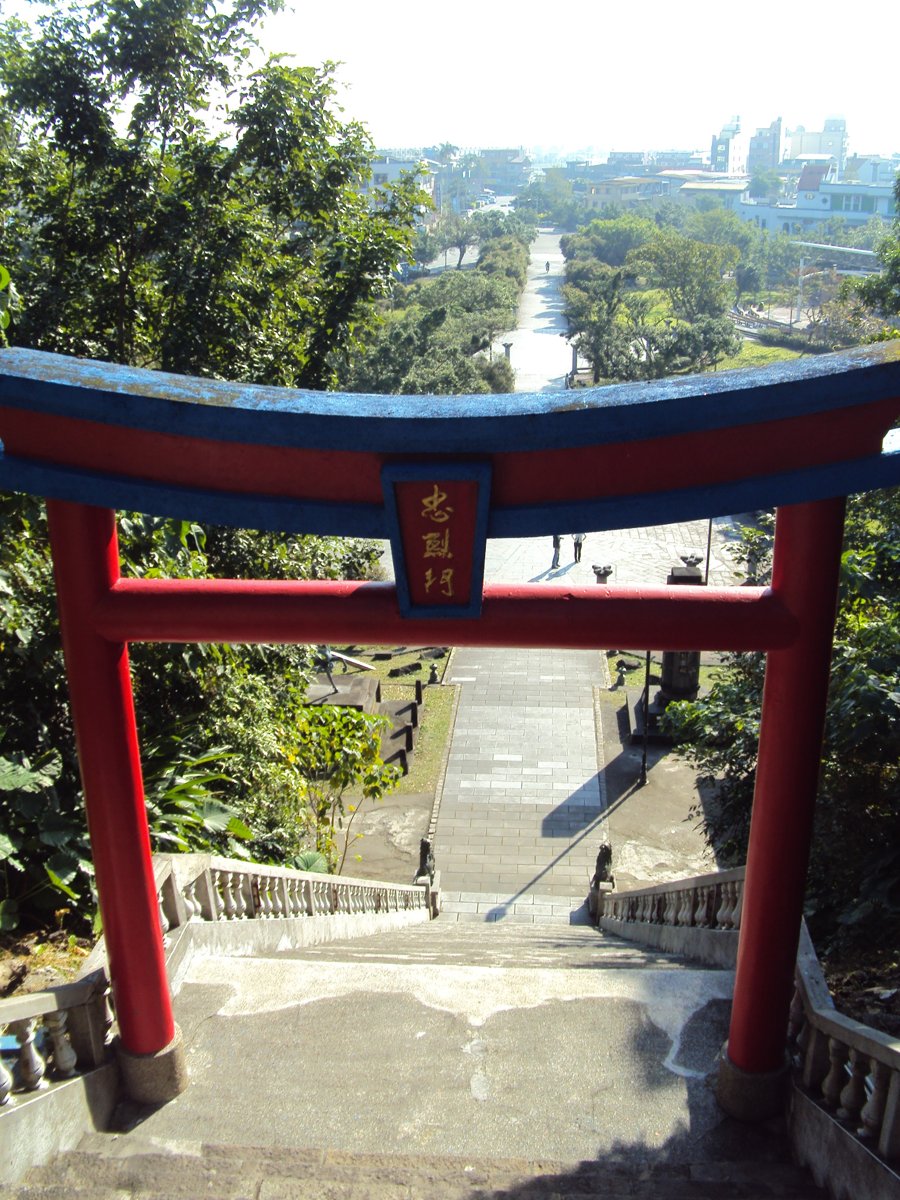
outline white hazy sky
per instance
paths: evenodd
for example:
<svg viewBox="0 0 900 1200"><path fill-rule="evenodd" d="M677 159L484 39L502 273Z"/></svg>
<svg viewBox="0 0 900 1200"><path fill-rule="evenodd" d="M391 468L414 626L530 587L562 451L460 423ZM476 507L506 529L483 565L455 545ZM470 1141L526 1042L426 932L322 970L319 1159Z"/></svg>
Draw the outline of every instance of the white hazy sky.
<svg viewBox="0 0 900 1200"><path fill-rule="evenodd" d="M397 0L316 0L267 20L262 37L267 48L293 54L304 66L338 60L344 115L364 121L378 146L399 147L451 142L458 145L617 149L708 149L712 134L735 114L750 133L780 116L788 128L820 129L826 116L845 116L852 152L900 152L896 54L900 39L899 0L871 0L858 8L823 0L816 4L729 3L725 0L569 0L523 4L467 0L428 4Z"/></svg>

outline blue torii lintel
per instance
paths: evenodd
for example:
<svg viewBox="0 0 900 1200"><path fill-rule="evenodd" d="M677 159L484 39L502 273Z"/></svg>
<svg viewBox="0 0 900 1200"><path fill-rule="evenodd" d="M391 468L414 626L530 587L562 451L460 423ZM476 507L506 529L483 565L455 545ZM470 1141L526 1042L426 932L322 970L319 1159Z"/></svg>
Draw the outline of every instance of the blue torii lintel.
<svg viewBox="0 0 900 1200"><path fill-rule="evenodd" d="M900 342L751 369L556 393L473 396L379 396L308 392L180 376L20 349L0 350L0 486L55 498L252 528L383 537L389 534L380 474L388 464L471 460L491 467L492 486L487 536L544 535L559 527L599 530L673 521L845 494L900 482L900 454L883 439L900 413Z"/></svg>

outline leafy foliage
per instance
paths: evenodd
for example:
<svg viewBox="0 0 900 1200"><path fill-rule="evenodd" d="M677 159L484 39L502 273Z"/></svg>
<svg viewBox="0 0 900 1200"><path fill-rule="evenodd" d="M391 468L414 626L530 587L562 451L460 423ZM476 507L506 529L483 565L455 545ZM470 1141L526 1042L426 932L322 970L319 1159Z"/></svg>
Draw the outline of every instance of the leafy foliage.
<svg viewBox="0 0 900 1200"><path fill-rule="evenodd" d="M720 358L736 351L740 344L730 321L721 312L724 283L716 274L708 284L707 269L720 269L735 251L697 243L672 230L658 231L652 223L633 217L594 221L581 233L562 240L567 259L564 293L567 316L578 350L592 365L594 384L604 379L633 380L661 378L672 373L714 365ZM661 306L650 291L638 292L629 286L634 270L647 269L645 263L662 263L667 252L681 251L683 271L658 279L669 302ZM691 245L698 249L695 258L686 252Z"/></svg>
<svg viewBox="0 0 900 1200"><path fill-rule="evenodd" d="M454 237L459 232L459 246L480 245L477 267L464 271L449 270L407 286L395 285L392 309L386 313L384 326L369 338L364 353L357 356L340 381L345 391L412 394L465 394L511 391L515 380L508 362L494 359L490 347L498 335L514 323L517 300L527 276L528 245L533 236L533 227L513 216L486 212L466 221L456 218L444 223Z"/></svg>
<svg viewBox="0 0 900 1200"><path fill-rule="evenodd" d="M876 247L882 267L881 273L861 281L857 286L858 293L867 304L886 316L891 316L900 313L900 218L894 221L891 233L880 240ZM900 173L894 187L895 201L900 211Z"/></svg>
<svg viewBox="0 0 900 1200"><path fill-rule="evenodd" d="M900 832L900 616L900 488L853 498L849 505L839 607L837 616L815 834L808 885L808 908L819 934L836 942L883 937L887 927L900 928L900 856L896 849ZM764 659L758 654L730 654L707 697L671 705L666 716L704 778L718 788L717 802L703 812L706 834L728 862L737 863L745 857L754 782ZM740 565L750 577L764 582L769 571L770 525L745 530L739 550ZM802 701L802 680L797 681L798 703Z"/></svg>
<svg viewBox="0 0 900 1200"><path fill-rule="evenodd" d="M275 0L238 0L211 8L204 0L73 2L39 16L36 35L11 22L0 29L0 121L12 134L0 142L0 257L15 268L25 300L16 323L19 345L187 373L306 387L327 387L363 331L377 320L376 301L387 292L393 269L410 255L415 212L425 199L413 176L366 198L358 185L369 177L372 145L363 127L336 116L331 68L295 67L275 58L252 70L253 27Z"/></svg>
<svg viewBox="0 0 900 1200"><path fill-rule="evenodd" d="M212 850L229 855L284 861L317 841L317 814L308 797L306 779L284 748L293 744L302 714L310 655L304 646L234 646L137 644L130 651L152 843L160 850ZM0 856L4 872L3 921L45 920L61 902L77 914L89 915L92 905L92 875L57 620L43 506L33 498L2 496L0 500L0 765ZM375 553L371 544L335 539L289 538L125 515L120 520L122 572L147 576L316 577L359 577L371 571Z"/></svg>
<svg viewBox="0 0 900 1200"><path fill-rule="evenodd" d="M347 708L328 706L309 707L301 712L294 728L292 741L285 748L285 754L305 783L304 801L316 839L315 849L325 858L332 870L342 871L351 843L351 827L359 806L344 802L344 793L350 788L359 788L364 799L379 800L394 788L400 777L400 769L393 765L384 764L380 756L380 735L388 723L386 719Z"/></svg>

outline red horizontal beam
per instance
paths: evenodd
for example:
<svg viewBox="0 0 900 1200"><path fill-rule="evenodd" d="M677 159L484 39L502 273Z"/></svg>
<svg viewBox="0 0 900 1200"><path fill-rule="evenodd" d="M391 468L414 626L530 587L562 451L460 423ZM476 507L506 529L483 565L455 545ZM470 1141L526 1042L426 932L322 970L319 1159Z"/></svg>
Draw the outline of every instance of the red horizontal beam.
<svg viewBox="0 0 900 1200"><path fill-rule="evenodd" d="M649 647L659 650L765 650L790 646L798 632L795 620L771 590L755 588L659 587L564 587L545 585L486 585L481 619L401 619L393 584L348 582L120 579L95 606L95 630L108 640L168 642L429 644L576 648Z"/></svg>

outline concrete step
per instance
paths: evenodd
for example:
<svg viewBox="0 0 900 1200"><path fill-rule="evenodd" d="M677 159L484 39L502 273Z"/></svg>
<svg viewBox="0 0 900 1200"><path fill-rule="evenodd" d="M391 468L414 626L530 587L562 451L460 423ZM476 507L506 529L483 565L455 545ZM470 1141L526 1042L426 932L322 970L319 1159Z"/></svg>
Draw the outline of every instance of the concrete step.
<svg viewBox="0 0 900 1200"><path fill-rule="evenodd" d="M781 1161L721 1161L713 1163L624 1163L603 1160L569 1163L557 1161L416 1154L401 1155L356 1153L332 1149L299 1149L187 1143L140 1137L96 1134L85 1138L79 1149L31 1172L23 1186L11 1193L10 1200L123 1200L127 1197L178 1200L200 1197L222 1200L418 1200L564 1200L576 1197L653 1200L819 1200L824 1194L812 1184L806 1172Z"/></svg>
<svg viewBox="0 0 900 1200"><path fill-rule="evenodd" d="M413 963L502 968L564 969L631 969L704 970L695 964L688 965L675 956L647 949L600 931L595 926L455 923L440 917L436 921L367 937L336 941L282 953L278 957L309 961L359 963Z"/></svg>

